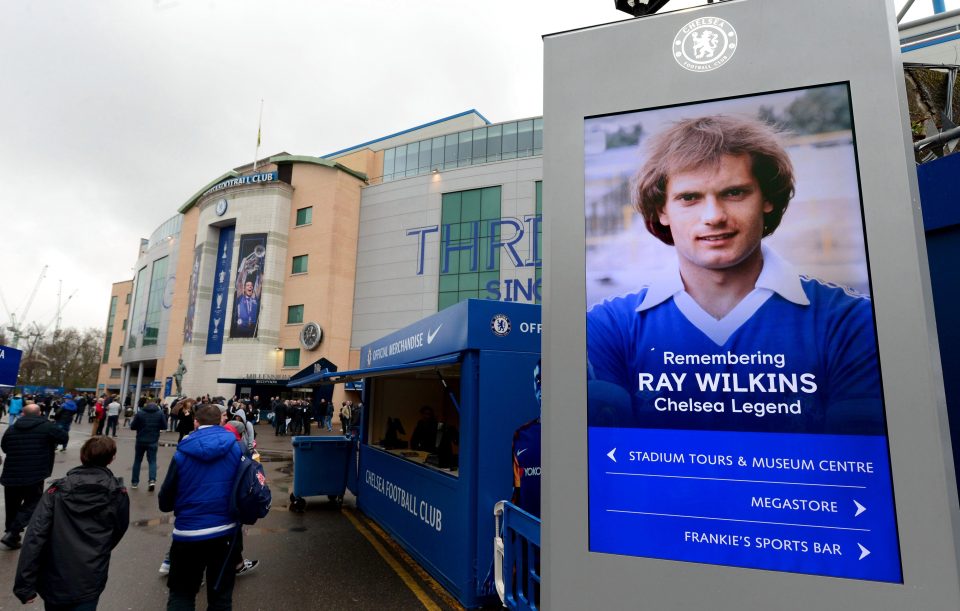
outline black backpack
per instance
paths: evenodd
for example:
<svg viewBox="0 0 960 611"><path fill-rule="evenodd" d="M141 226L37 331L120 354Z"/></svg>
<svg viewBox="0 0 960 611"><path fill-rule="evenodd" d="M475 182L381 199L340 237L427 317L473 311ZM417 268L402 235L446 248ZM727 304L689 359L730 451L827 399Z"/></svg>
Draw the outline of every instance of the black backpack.
<svg viewBox="0 0 960 611"><path fill-rule="evenodd" d="M271 508L272 498L271 492L266 483L266 477L261 464L246 455L242 455L235 478L231 500L231 514L243 524L252 525L259 519L265 517Z"/></svg>

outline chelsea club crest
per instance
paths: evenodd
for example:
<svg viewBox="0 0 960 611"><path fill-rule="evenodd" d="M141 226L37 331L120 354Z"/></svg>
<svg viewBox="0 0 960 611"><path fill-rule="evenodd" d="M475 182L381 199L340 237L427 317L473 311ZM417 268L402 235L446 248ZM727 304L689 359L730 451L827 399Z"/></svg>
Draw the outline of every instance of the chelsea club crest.
<svg viewBox="0 0 960 611"><path fill-rule="evenodd" d="M499 337L503 337L509 334L511 330L511 323L508 317L503 314L495 314L491 320L490 326L493 333Z"/></svg>
<svg viewBox="0 0 960 611"><path fill-rule="evenodd" d="M705 72L714 70L726 64L735 53L738 43L737 33L730 23L723 19L712 17L706 17L693 20L684 26L675 37L672 50L675 59L681 67L694 72Z"/></svg>

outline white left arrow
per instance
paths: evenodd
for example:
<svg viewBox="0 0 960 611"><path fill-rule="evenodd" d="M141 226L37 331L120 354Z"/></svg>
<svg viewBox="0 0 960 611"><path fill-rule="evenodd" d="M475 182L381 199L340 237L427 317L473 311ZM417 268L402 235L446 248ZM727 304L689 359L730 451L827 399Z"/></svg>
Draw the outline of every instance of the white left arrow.
<svg viewBox="0 0 960 611"><path fill-rule="evenodd" d="M860 548L861 552L860 556L858 560L862 560L866 557L871 554L870 550L869 550L859 543L857 543L858 547Z"/></svg>
<svg viewBox="0 0 960 611"><path fill-rule="evenodd" d="M613 462L617 462L617 461L615 457L616 448L613 448L609 453L608 451L607 455Z"/></svg>
<svg viewBox="0 0 960 611"><path fill-rule="evenodd" d="M856 506L856 510L855 517L857 517L863 513L866 509L865 507L856 500L854 499L853 503L854 502Z"/></svg>

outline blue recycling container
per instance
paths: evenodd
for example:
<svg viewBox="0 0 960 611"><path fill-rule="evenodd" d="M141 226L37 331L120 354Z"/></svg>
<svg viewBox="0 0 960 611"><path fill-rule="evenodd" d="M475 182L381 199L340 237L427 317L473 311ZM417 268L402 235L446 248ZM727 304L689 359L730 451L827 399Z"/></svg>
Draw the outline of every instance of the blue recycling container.
<svg viewBox="0 0 960 611"><path fill-rule="evenodd" d="M296 510L302 510L305 504L304 497L326 495L331 500L341 503L345 491L347 480L348 461L353 444L350 438L341 436L295 436L292 441L294 452L294 467L293 490L291 497L292 507Z"/></svg>

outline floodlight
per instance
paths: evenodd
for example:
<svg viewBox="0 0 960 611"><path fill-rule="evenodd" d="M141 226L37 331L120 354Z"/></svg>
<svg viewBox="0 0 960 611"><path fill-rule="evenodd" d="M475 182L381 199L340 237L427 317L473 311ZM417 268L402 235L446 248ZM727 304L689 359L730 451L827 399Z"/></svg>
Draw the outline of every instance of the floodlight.
<svg viewBox="0 0 960 611"><path fill-rule="evenodd" d="M627 13L635 17L639 17L654 14L669 2L669 0L615 0L615 5L616 9Z"/></svg>

